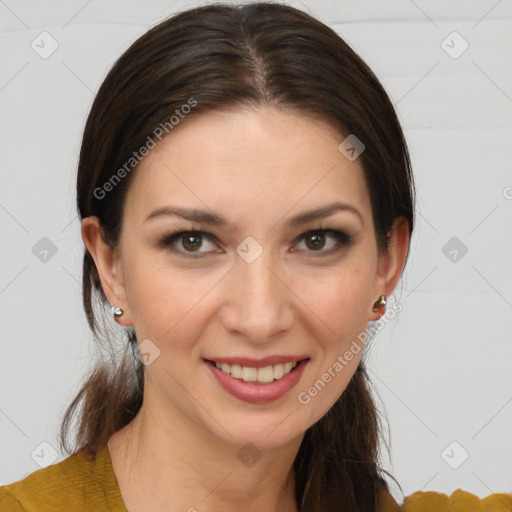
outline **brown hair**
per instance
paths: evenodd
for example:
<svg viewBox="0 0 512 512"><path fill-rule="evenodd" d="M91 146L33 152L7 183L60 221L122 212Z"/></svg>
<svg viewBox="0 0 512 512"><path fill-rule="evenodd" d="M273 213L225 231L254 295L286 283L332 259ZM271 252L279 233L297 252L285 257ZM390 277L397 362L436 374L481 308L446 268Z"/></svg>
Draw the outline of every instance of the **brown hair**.
<svg viewBox="0 0 512 512"><path fill-rule="evenodd" d="M169 119L194 99L193 115L224 107L267 105L291 109L323 119L339 130L341 136L355 134L366 146L360 157L369 191L379 253L385 253L389 244L388 235L395 219L402 215L407 221L412 235L414 212L414 186L407 146L392 103L378 80L362 59L330 28L302 11L281 4L260 2L244 5L211 4L181 12L156 25L133 43L116 62L104 80L93 103L84 131L77 176L77 200L80 217L97 216L101 221L105 241L115 248L122 224L124 199L134 171L122 173L122 179L113 182L114 172L129 161L135 150L143 146L162 123L171 130ZM379 416L370 391L365 366L362 360L346 389L327 413L307 430L294 463L297 505L302 512L338 511L373 512L377 509L379 493L387 488L378 464ZM93 367L84 385L66 411L61 428L61 446L69 453L83 449L93 457L115 431L129 423L140 409L143 398L143 366L135 356L137 342L133 329L127 329L121 357L116 356L102 307L108 304L93 260L86 249L83 261L83 302L89 325L99 344L110 350L112 357L103 359ZM72 419L78 411L79 415L74 447L69 449L67 439ZM107 182L111 182L106 199L102 196Z"/></svg>

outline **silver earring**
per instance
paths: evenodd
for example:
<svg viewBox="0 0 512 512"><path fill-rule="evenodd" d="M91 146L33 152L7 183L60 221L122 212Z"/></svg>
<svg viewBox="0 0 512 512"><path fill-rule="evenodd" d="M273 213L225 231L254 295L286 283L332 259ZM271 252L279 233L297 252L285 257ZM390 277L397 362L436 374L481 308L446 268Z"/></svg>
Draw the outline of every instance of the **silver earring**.
<svg viewBox="0 0 512 512"><path fill-rule="evenodd" d="M123 315L124 311L122 308L118 307L114 308L114 306L112 309L112 313L114 318L119 317Z"/></svg>

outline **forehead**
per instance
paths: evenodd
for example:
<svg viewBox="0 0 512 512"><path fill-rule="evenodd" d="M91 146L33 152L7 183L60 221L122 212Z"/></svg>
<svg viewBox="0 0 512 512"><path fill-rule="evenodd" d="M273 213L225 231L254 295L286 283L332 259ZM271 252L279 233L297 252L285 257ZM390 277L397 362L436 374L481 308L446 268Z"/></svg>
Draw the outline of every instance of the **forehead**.
<svg viewBox="0 0 512 512"><path fill-rule="evenodd" d="M128 194L127 213L137 217L147 214L154 208L171 204L223 211L228 218L233 215L252 216L262 219L268 211L274 218L277 213L285 214L289 211L321 206L334 201L343 201L353 205L363 213L371 208L361 160L349 161L337 147L345 137L328 124L295 111L266 108L212 111L187 117L178 125L138 164Z"/></svg>

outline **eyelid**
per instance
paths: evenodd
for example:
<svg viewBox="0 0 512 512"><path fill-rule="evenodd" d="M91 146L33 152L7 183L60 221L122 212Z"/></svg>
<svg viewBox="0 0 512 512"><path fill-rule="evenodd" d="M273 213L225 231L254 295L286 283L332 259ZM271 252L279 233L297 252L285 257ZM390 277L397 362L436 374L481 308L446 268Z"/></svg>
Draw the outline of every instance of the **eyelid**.
<svg viewBox="0 0 512 512"><path fill-rule="evenodd" d="M174 248L173 243L184 238L188 235L199 235L210 240L216 240L215 236L200 229L183 229L179 227L161 237L158 245L163 248L170 248L174 252L189 258L199 258L193 254L207 254L213 251L206 251L188 252Z"/></svg>
<svg viewBox="0 0 512 512"><path fill-rule="evenodd" d="M348 234L344 231L338 229L322 227L308 230L299 235L294 242L294 246L301 242L303 240L307 238L307 235L311 235L319 233L325 236L330 236L336 240L336 246L327 250L320 250L316 251L312 250L306 252L305 258L328 256L338 253L344 248L353 244L354 240L354 236ZM300 250L292 252L305 252Z"/></svg>
<svg viewBox="0 0 512 512"><path fill-rule="evenodd" d="M320 227L304 231L294 240L293 245L295 246L309 235L317 233L334 238L337 242L335 247L327 250L309 251L305 251L307 254L303 258L313 258L331 255L339 252L344 248L354 244L354 236L346 233L345 231L333 228L324 227ZM198 259L202 257L201 254L207 255L217 251L203 251L191 252L173 248L173 243L189 235L199 235L212 241L217 239L214 235L201 229L195 229L188 226L184 227L177 227L160 237L159 246L163 248L168 248L181 256L191 259ZM293 253L300 253L305 252L302 250L294 250Z"/></svg>

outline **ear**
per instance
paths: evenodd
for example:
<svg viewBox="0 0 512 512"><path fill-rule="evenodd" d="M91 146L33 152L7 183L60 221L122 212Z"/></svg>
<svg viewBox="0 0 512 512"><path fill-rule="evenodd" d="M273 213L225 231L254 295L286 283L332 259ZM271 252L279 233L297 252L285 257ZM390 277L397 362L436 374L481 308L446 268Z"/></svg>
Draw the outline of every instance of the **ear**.
<svg viewBox="0 0 512 512"><path fill-rule="evenodd" d="M91 216L83 219L81 229L82 239L96 266L103 290L110 304L115 307L121 307L124 311L123 316L114 319L116 322L124 326L128 326L132 325L132 320L128 305L120 258L116 250L111 247L104 241L101 229L101 224L97 216Z"/></svg>
<svg viewBox="0 0 512 512"><path fill-rule="evenodd" d="M405 264L409 242L409 227L406 218L399 216L395 221L392 228L388 234L389 238L389 244L387 253L380 255L378 260L376 277L374 281L372 301L370 309L369 321L374 321L379 319L383 315L381 307L376 313L372 310L374 302L378 300L381 295L388 297L392 294L400 277Z"/></svg>

